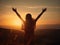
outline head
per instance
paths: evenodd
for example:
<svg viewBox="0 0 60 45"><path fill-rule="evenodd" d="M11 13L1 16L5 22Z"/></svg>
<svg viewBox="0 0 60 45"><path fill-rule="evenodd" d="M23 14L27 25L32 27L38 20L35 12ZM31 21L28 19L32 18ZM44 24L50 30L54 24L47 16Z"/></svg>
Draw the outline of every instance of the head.
<svg viewBox="0 0 60 45"><path fill-rule="evenodd" d="M26 14L26 20L31 20L32 18L31 14L27 13L29 14Z"/></svg>

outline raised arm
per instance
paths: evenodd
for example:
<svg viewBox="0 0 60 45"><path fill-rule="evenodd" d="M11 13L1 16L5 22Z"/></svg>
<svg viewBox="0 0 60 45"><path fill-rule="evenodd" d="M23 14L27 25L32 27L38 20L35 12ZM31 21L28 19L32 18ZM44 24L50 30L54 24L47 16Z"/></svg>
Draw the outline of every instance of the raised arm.
<svg viewBox="0 0 60 45"><path fill-rule="evenodd" d="M16 8L12 8L12 9L23 22L24 22L24 21L20 15L17 11Z"/></svg>
<svg viewBox="0 0 60 45"><path fill-rule="evenodd" d="M36 21L40 18L43 13L48 9L46 8L45 7L35 20Z"/></svg>

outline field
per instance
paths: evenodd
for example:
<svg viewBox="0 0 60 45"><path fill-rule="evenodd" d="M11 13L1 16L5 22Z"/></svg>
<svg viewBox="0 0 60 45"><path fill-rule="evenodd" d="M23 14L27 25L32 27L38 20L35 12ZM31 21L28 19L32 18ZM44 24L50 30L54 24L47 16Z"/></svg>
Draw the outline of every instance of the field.
<svg viewBox="0 0 60 45"><path fill-rule="evenodd" d="M60 45L60 29L39 29L35 31L35 36L34 45ZM10 29L0 28L0 45L23 45L24 43L24 32L16 30Z"/></svg>

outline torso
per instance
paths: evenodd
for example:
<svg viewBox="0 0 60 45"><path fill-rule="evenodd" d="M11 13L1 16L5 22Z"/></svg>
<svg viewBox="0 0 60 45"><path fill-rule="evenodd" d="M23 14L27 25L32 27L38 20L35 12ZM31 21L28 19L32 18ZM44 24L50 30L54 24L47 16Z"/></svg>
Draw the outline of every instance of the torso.
<svg viewBox="0 0 60 45"><path fill-rule="evenodd" d="M25 24L25 32L28 33L33 33L36 25L36 23L34 19L30 20L32 21L26 21Z"/></svg>

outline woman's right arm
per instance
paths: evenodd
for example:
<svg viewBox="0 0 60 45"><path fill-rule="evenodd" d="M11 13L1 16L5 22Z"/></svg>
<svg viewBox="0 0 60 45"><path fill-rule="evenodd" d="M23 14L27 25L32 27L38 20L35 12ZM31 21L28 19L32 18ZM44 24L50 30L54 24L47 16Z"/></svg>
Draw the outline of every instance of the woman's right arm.
<svg viewBox="0 0 60 45"><path fill-rule="evenodd" d="M24 22L24 21L20 15L17 11L17 9L16 8L12 8L12 9L23 22Z"/></svg>

